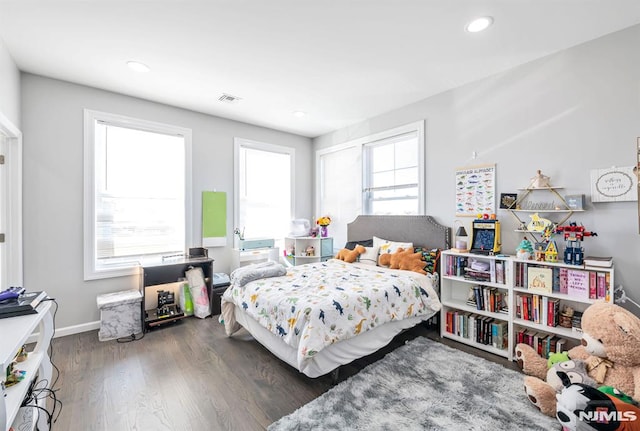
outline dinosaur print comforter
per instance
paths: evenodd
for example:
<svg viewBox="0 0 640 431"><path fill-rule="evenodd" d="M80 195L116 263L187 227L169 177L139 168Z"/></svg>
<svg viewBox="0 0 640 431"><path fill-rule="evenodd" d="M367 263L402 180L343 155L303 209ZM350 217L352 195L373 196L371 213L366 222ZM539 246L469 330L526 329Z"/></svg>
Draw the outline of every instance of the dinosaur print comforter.
<svg viewBox="0 0 640 431"><path fill-rule="evenodd" d="M298 367L302 370L303 363L331 344L348 339L385 323L416 316L423 316L427 319L438 311L441 305L433 286L437 277L373 266L351 264L333 259L325 262L290 267L285 276L255 280L241 287L232 285L222 297L222 305L227 335L235 332L235 318L228 314L233 310L233 304L238 305L250 316L297 351Z"/></svg>

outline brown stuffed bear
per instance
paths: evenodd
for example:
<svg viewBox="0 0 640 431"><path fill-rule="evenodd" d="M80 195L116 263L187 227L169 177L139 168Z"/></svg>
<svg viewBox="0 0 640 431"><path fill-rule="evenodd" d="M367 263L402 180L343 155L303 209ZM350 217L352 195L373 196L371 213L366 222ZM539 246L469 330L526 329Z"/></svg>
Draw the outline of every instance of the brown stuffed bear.
<svg viewBox="0 0 640 431"><path fill-rule="evenodd" d="M352 250L350 250L345 248L340 250L337 254L335 258L344 261L348 263L352 263L356 261L360 255L366 251L364 246L358 245Z"/></svg>
<svg viewBox="0 0 640 431"><path fill-rule="evenodd" d="M424 269L426 264L422 257L422 253L418 252L414 252L413 247L406 250L399 247L395 253L387 253L380 255L378 262L380 266L387 266L391 269L398 269L412 271L427 275L427 273Z"/></svg>
<svg viewBox="0 0 640 431"><path fill-rule="evenodd" d="M569 350L569 357L573 360L581 360L586 363L589 376L595 380L598 386L611 386L636 399L640 396L640 319L627 310L617 305L604 302L596 302L588 307L583 314L581 324L583 333L582 344ZM524 382L527 395L532 403L538 407L543 413L552 416L556 416L556 390L544 380L547 372L547 361L539 356L534 349L525 344L517 344L516 349L516 358L527 376Z"/></svg>

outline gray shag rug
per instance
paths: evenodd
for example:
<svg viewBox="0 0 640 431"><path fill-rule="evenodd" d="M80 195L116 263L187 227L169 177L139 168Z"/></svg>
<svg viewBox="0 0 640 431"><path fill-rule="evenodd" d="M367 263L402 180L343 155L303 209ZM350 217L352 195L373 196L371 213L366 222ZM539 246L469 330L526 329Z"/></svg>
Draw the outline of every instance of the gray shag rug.
<svg viewBox="0 0 640 431"><path fill-rule="evenodd" d="M466 430L489 431L534 430L547 431L560 429L559 421L541 414L528 400L524 392L523 374L492 362L423 337L419 337L396 349L377 362L370 365L354 376L342 382L314 400L269 426L267 431L308 430L403 430Z"/></svg>

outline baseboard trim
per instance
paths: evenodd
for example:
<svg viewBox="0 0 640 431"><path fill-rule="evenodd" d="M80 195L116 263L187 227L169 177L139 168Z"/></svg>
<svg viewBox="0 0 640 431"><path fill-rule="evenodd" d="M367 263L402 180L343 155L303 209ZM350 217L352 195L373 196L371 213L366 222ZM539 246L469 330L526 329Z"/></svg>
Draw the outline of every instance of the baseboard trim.
<svg viewBox="0 0 640 431"><path fill-rule="evenodd" d="M100 321L93 321L95 322L90 322L82 324L69 326L61 328L57 328L55 331L54 338L85 332L96 330L100 329Z"/></svg>
<svg viewBox="0 0 640 431"><path fill-rule="evenodd" d="M69 326L55 329L54 338L56 338L94 330L98 330L100 327L100 321L95 321L82 324ZM32 343L37 342L39 334L37 331L28 338L27 343Z"/></svg>

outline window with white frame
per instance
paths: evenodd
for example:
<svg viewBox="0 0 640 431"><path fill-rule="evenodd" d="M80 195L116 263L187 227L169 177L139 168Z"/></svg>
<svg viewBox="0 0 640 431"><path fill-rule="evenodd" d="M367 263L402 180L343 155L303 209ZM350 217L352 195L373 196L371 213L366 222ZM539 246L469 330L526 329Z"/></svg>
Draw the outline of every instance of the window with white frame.
<svg viewBox="0 0 640 431"><path fill-rule="evenodd" d="M316 190L316 210L318 216L329 215L332 219L330 230L337 248L346 242L346 226L360 214L423 214L425 204L424 163L424 122L420 121L320 150L316 154L317 185Z"/></svg>
<svg viewBox="0 0 640 431"><path fill-rule="evenodd" d="M138 265L142 262L186 251L191 235L191 130L179 127L100 112L85 110L85 280L134 274Z"/></svg>
<svg viewBox="0 0 640 431"><path fill-rule="evenodd" d="M234 143L235 173L234 218L235 227L244 233L245 238L274 238L278 243L287 235L294 212L294 196L295 148L288 147L258 142L240 138L235 138Z"/></svg>
<svg viewBox="0 0 640 431"><path fill-rule="evenodd" d="M364 214L380 215L391 214L398 214L411 215L420 213L419 187L420 183L419 170L420 172L418 137L417 131L410 132L382 139L365 145L365 151L363 202Z"/></svg>

